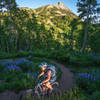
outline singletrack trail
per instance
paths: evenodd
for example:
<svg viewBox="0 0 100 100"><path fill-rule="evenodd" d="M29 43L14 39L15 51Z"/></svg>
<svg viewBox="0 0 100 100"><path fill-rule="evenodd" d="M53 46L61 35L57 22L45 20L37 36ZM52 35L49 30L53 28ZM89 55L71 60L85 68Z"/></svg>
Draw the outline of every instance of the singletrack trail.
<svg viewBox="0 0 100 100"><path fill-rule="evenodd" d="M66 92L73 87L73 86L75 82L75 80L73 78L73 74L74 73L70 72L71 71L62 64L58 63L59 62L55 60L45 59L47 60L53 64L54 64L61 69L62 73L62 75L60 79L58 80L59 84L59 88L61 92L62 93ZM20 98L21 93L22 95L22 91L21 91L17 94L13 92L7 90L1 93L0 94L0 100L19 100ZM41 59L43 58L38 58Z"/></svg>
<svg viewBox="0 0 100 100"><path fill-rule="evenodd" d="M74 86L75 80L73 78L73 74L74 73L70 72L70 70L63 65L54 60L48 60L51 62L61 69L62 73L62 76L61 77L58 81L60 85L60 87L59 87L62 93L65 92L71 88L72 88L73 84Z"/></svg>

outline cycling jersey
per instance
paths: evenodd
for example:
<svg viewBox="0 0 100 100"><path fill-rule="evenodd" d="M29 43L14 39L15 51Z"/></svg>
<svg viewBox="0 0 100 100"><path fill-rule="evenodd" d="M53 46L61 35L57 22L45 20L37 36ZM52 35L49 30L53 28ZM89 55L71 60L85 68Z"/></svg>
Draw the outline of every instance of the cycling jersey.
<svg viewBox="0 0 100 100"><path fill-rule="evenodd" d="M55 81L56 81L56 71L55 67L50 67L50 65L48 65L47 68L46 73L45 71L46 77L47 79L47 72L50 71L51 71L51 77L49 82L52 83Z"/></svg>

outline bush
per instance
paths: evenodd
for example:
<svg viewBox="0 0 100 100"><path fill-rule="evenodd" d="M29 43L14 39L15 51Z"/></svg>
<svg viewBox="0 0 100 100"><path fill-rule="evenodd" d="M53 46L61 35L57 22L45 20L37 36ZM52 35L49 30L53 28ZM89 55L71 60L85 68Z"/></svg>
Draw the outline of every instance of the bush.
<svg viewBox="0 0 100 100"><path fill-rule="evenodd" d="M53 50L55 51L51 51L51 58L53 58L61 62L69 62L70 57L70 53L69 55L68 51L61 50L57 51L59 50Z"/></svg>
<svg viewBox="0 0 100 100"><path fill-rule="evenodd" d="M0 58L7 55L5 54L7 53L0 51L0 52Z"/></svg>
<svg viewBox="0 0 100 100"><path fill-rule="evenodd" d="M70 64L74 64L74 65L82 67L86 67L91 65L91 66L95 65L93 63L92 57L90 56L78 54L76 55L71 55L70 58Z"/></svg>
<svg viewBox="0 0 100 100"><path fill-rule="evenodd" d="M7 66L11 64L14 64L14 61L10 59L6 60L2 60L0 61L0 65Z"/></svg>
<svg viewBox="0 0 100 100"><path fill-rule="evenodd" d="M79 87L81 87L81 90L82 88L85 92L86 90L88 94L90 94L97 90L98 90L99 92L100 88L97 87L100 87L100 70L92 69L94 70L87 71L89 72L81 73L76 74L76 80Z"/></svg>
<svg viewBox="0 0 100 100"><path fill-rule="evenodd" d="M1 61L0 64L0 73L4 72L5 68L5 66L1 64Z"/></svg>
<svg viewBox="0 0 100 100"><path fill-rule="evenodd" d="M92 96L93 98L93 100L100 100L100 91L95 91Z"/></svg>
<svg viewBox="0 0 100 100"><path fill-rule="evenodd" d="M100 56L94 56L93 58L93 62L97 65L100 65Z"/></svg>
<svg viewBox="0 0 100 100"><path fill-rule="evenodd" d="M32 55L35 57L47 57L47 58L50 56L50 52L44 50L40 50L36 49L38 50L33 51Z"/></svg>
<svg viewBox="0 0 100 100"><path fill-rule="evenodd" d="M35 87L34 86L34 81L35 77L34 79L32 75L32 77L28 75L28 72L27 74L21 73L19 73L16 77L16 74L12 73L14 74L9 74L7 77L6 81L4 85L5 85L6 89L13 91L17 91L15 92L22 90L29 88ZM19 80L20 80L20 81L19 82Z"/></svg>
<svg viewBox="0 0 100 100"><path fill-rule="evenodd" d="M26 72L33 70L34 70L34 66L33 62L28 60L24 58L19 58L21 59L16 60L14 63L22 68L23 71Z"/></svg>
<svg viewBox="0 0 100 100"><path fill-rule="evenodd" d="M8 67L6 68L9 73L9 71L18 72L16 71L21 71L21 68L19 66L13 65L8 65L10 66L6 66Z"/></svg>
<svg viewBox="0 0 100 100"><path fill-rule="evenodd" d="M33 62L23 58L16 60L4 60L0 61L0 75L1 73L0 78L0 80L5 81L1 87L2 87L0 91L3 91L5 88L6 86L6 89L14 91L18 91L24 89L34 86L34 82L35 76L33 76L29 75L29 71L33 71L34 67L34 66Z"/></svg>
<svg viewBox="0 0 100 100"><path fill-rule="evenodd" d="M1 84L0 82L0 92L3 92L5 89L5 84Z"/></svg>

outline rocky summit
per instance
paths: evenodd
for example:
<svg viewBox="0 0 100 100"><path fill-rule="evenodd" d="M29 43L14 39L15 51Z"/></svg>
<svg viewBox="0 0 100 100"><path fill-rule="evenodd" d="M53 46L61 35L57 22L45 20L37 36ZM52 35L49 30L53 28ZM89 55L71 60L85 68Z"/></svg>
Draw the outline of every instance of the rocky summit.
<svg viewBox="0 0 100 100"><path fill-rule="evenodd" d="M56 5L56 7L59 9L63 9L68 10L70 9L66 7L62 2L58 2Z"/></svg>

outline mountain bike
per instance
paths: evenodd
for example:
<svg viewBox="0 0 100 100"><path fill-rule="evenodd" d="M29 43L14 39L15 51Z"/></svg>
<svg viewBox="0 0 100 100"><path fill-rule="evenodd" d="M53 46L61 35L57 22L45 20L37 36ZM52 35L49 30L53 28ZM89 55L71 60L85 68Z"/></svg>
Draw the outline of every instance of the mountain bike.
<svg viewBox="0 0 100 100"><path fill-rule="evenodd" d="M25 100L25 98L29 97L31 99L35 100L39 98L41 98L41 96L45 96L51 94L52 93L56 93L60 92L59 88L59 84L60 83L56 82L51 83L52 87L53 87L53 91L50 93L49 89L46 87L45 88L45 93L42 89L42 85L43 86L42 82L39 81L35 87L34 89L29 89L25 91L22 95L20 100Z"/></svg>

